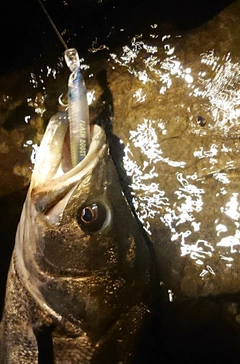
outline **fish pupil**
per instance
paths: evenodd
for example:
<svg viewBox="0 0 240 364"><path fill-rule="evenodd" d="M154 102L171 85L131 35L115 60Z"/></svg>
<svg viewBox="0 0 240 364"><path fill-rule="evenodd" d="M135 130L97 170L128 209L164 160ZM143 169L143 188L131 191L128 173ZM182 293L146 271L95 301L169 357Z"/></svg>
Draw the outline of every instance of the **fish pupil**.
<svg viewBox="0 0 240 364"><path fill-rule="evenodd" d="M95 220L96 216L97 209L96 205L91 206L93 207L87 207L83 208L82 212L81 219L84 223L90 223L94 218Z"/></svg>
<svg viewBox="0 0 240 364"><path fill-rule="evenodd" d="M106 206L100 202L94 202L94 203L83 206L78 210L76 218L77 218L77 222L79 226L84 232L89 233L99 232L104 227L106 222L108 218L108 214L107 210L108 210Z"/></svg>

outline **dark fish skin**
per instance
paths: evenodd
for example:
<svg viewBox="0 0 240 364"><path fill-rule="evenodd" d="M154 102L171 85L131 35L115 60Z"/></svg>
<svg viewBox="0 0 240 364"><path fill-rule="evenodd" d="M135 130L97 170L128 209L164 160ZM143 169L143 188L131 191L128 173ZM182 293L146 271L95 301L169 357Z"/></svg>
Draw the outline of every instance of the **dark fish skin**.
<svg viewBox="0 0 240 364"><path fill-rule="evenodd" d="M122 192L115 167L108 153L104 132L97 125L92 128L92 140L89 153L79 165L56 177L56 167L48 169L45 176L41 165L47 164L45 155L35 168L16 236L16 241L8 276L5 304L2 324L1 363L35 364L43 357L42 346L38 339L45 330L49 333L51 352L45 363L79 363L83 364L112 363L131 363L134 355L138 334L145 317L149 316L149 307L152 289L152 269L151 256L142 231ZM44 138L48 138L49 154L55 134L48 129ZM64 136L59 143L63 151ZM56 131L61 134L61 122ZM52 156L48 155L49 160L54 160Z"/></svg>

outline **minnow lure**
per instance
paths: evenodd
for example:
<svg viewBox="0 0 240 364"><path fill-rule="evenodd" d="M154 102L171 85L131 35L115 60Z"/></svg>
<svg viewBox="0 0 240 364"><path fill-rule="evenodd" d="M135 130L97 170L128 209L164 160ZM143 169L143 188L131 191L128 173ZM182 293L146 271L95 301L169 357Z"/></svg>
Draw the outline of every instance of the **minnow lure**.
<svg viewBox="0 0 240 364"><path fill-rule="evenodd" d="M72 73L69 78L68 87L68 115L70 135L70 144L72 165L73 167L83 160L87 153L89 146L90 140L89 114L85 83L80 68L80 62L77 50L73 48L69 49L58 30L43 4L42 4L41 0L37 0L47 17L54 30L65 49L64 57L67 65Z"/></svg>
<svg viewBox="0 0 240 364"><path fill-rule="evenodd" d="M81 162L86 155L89 147L90 141L89 114L88 104L87 99L86 88L83 76L80 70L80 63L78 53L76 49L72 48L73 49L67 49L64 54L67 65L72 73L69 78L68 85L68 118L69 122L70 142L71 155L72 165L74 166Z"/></svg>

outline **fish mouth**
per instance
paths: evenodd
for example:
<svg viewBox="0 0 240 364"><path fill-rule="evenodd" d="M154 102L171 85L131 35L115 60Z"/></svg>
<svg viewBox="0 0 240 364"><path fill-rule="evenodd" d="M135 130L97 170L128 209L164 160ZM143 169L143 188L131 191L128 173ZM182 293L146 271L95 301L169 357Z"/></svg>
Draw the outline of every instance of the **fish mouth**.
<svg viewBox="0 0 240 364"><path fill-rule="evenodd" d="M91 125L90 130L91 139L88 151L83 160L73 167L70 155L71 141L69 135L68 121L67 112L59 112L53 116L50 120L43 139L38 151L30 187L32 201L35 205L36 211L45 213L51 209L54 205L68 195L77 183L99 163L99 160L105 158L108 153L108 147L106 143L106 137L102 128L97 125Z"/></svg>
<svg viewBox="0 0 240 364"><path fill-rule="evenodd" d="M25 216L28 216L27 223L23 220L19 225L17 234L19 243L16 248L20 270L26 273L27 277L26 279L31 280L28 272L32 272L32 277L36 276L41 280L41 269L38 267L40 256L47 265L50 273L52 270L53 276L57 276L56 267L52 263L47 261L41 246L38 241L39 233L38 229L41 230L40 235L41 237L45 229L58 225L62 217L69 200L80 182L87 176L92 174L93 170L98 170L99 165L102 165L102 160L108 156L108 148L105 133L101 127L97 125L91 125L91 140L87 154L83 160L73 167L70 156L70 143L68 131L68 121L65 113L58 113L51 118L38 151L37 157L27 198L21 219L25 220ZM89 278L81 271L71 269L71 275L69 270L66 270L60 274L65 277L67 281L72 274L81 280ZM26 235L32 242L32 247L28 246ZM34 230L37 233L35 239L31 235ZM23 258L22 251L29 251ZM36 261L36 251L38 256L38 264Z"/></svg>
<svg viewBox="0 0 240 364"><path fill-rule="evenodd" d="M98 171L100 165L104 164L104 160L108 158L108 148L105 133L101 127L97 125L92 125L90 129L91 136L91 140L87 154L76 166L73 166L70 158L70 139L68 133L68 119L65 112L60 112L51 118L46 130L41 144L39 148L31 182L16 235L15 256L15 264L23 282L27 289L33 296L40 306L44 306L49 313L53 316L61 319L61 315L50 305L41 290L49 281L54 286L55 282L64 281L64 285L79 284L84 284L92 279L94 275L99 278L101 273L105 278L105 272L99 269L90 272L78 268L60 269L48 259L39 241L39 237L43 237L44 229L49 229L49 224L57 225L71 196L78 187L80 182L87 176L92 174L94 170Z"/></svg>

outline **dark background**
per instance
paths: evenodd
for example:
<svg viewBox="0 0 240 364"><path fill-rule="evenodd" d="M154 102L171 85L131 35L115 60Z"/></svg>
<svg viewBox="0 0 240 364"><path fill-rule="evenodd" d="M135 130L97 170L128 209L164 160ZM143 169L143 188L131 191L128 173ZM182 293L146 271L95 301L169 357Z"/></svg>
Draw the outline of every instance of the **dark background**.
<svg viewBox="0 0 240 364"><path fill-rule="evenodd" d="M151 0L41 0L61 34L67 28L64 40L72 47L76 46L80 52L89 49L97 36L99 44L105 44L111 47L121 45L129 37L141 33L144 26L152 24L170 23L175 27L182 31L197 27L211 18L233 1L229 0L168 0L164 1ZM62 47L55 34L47 18L37 0L9 0L0 2L0 44L1 48L0 71L2 73L9 69L31 64L34 59L56 47ZM120 32L120 28L124 28L124 32Z"/></svg>

